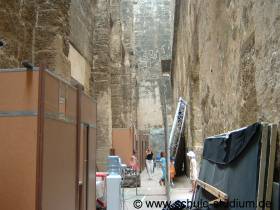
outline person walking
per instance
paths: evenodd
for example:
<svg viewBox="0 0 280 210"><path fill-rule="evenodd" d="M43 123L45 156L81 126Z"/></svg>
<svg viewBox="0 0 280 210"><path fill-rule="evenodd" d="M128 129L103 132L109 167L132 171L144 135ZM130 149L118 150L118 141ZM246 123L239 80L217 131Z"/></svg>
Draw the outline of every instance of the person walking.
<svg viewBox="0 0 280 210"><path fill-rule="evenodd" d="M176 174L175 165L175 160L172 156L172 158L170 158L170 183L173 188L174 186L174 181L173 183Z"/></svg>
<svg viewBox="0 0 280 210"><path fill-rule="evenodd" d="M190 179L192 183L192 192L196 191L195 190L196 181L198 178L197 167L197 163L195 157L195 153L193 151L189 151L187 154L188 158L189 156L190 162Z"/></svg>
<svg viewBox="0 0 280 210"><path fill-rule="evenodd" d="M149 179L151 180L153 178L151 177L153 170L153 152L151 146L148 146L147 150L146 151L146 167Z"/></svg>
<svg viewBox="0 0 280 210"><path fill-rule="evenodd" d="M162 173L162 177L160 179L159 184L162 185L160 186L165 185L166 175L166 163L165 152L161 152L160 155L161 157L160 162Z"/></svg>

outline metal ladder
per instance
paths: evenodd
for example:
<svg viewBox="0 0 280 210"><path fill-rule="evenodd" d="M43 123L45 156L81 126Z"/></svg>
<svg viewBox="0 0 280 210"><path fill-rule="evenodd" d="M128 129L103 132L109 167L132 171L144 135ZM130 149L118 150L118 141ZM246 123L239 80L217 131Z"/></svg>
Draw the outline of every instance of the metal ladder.
<svg viewBox="0 0 280 210"><path fill-rule="evenodd" d="M184 125L185 118L187 107L187 102L185 102L180 96L176 111L169 139L167 146L167 155L166 159L167 163L166 168L167 166L166 175L167 181L166 185L167 195L167 200L170 201L170 174L169 170L170 162L170 158L172 157L176 158L178 152L178 148L180 143L181 136Z"/></svg>
<svg viewBox="0 0 280 210"><path fill-rule="evenodd" d="M180 141L182 132L184 125L185 118L187 107L187 102L185 101L180 97L179 100L177 107L177 108L173 122L172 128L169 139L169 148L170 156L168 157L176 157L177 154Z"/></svg>

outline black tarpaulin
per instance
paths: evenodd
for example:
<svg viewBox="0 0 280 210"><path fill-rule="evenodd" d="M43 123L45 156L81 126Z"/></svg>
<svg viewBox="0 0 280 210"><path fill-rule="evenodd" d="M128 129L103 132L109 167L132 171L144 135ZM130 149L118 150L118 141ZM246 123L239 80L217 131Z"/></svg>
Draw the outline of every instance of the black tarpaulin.
<svg viewBox="0 0 280 210"><path fill-rule="evenodd" d="M273 190L272 205L272 210L279 210L280 208L280 196L279 189L280 191L279 184L280 183L273 182Z"/></svg>
<svg viewBox="0 0 280 210"><path fill-rule="evenodd" d="M199 208L202 209L227 209L231 210L252 209L256 209L253 204L256 204L258 184L259 154L261 135L261 123L255 123L255 124L239 130L205 139L203 155L199 177L199 179L217 188L227 194L229 198L228 206L223 207L219 206L211 206L208 208ZM200 188L197 192L194 204L201 204L203 200L208 202L215 199L214 197L204 190Z"/></svg>

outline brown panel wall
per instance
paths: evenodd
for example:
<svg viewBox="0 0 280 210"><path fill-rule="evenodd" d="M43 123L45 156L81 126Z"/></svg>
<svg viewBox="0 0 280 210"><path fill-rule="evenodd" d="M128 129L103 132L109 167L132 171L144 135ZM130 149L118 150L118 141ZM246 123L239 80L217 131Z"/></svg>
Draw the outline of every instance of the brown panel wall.
<svg viewBox="0 0 280 210"><path fill-rule="evenodd" d="M14 117L12 118L0 117L0 168L0 210L35 210L36 163L37 141L37 117Z"/></svg>
<svg viewBox="0 0 280 210"><path fill-rule="evenodd" d="M46 71L44 75L44 82L43 112L45 115L43 122L43 139L39 139L43 141L43 161L41 166L43 171L42 184L38 192L42 191L42 210L75 210L76 195L77 153L77 124L77 90L73 87ZM36 174L37 164L40 162L37 155L37 137L38 119L36 116L32 117L2 117L0 119L0 192L0 209L13 210L35 210L36 194L36 185L40 178L40 173ZM0 101L0 112L31 111L37 114L38 112L39 76L38 71L28 72L0 72L0 97L5 99ZM82 93L81 106L81 122L89 126L89 135L88 150L89 154L88 165L89 169L87 194L88 196L88 210L95 210L96 205L95 194L96 150L96 103L89 97ZM82 180L83 163L80 161L80 180ZM81 140L81 156L85 153L84 145ZM86 136L81 132L81 139ZM12 89L10 84L14 84Z"/></svg>
<svg viewBox="0 0 280 210"><path fill-rule="evenodd" d="M93 100L87 96L88 95L82 94L81 100L82 112L81 116L82 118L82 122L90 123L91 124L95 124L96 122L96 115L97 109L96 104Z"/></svg>
<svg viewBox="0 0 280 210"><path fill-rule="evenodd" d="M0 111L36 111L38 102L38 72L32 71L25 72L1 72L0 75Z"/></svg>
<svg viewBox="0 0 280 210"><path fill-rule="evenodd" d="M45 76L45 112L48 113L58 113L59 111L59 93L60 87L59 80L51 75L46 73Z"/></svg>
<svg viewBox="0 0 280 210"><path fill-rule="evenodd" d="M77 101L77 96L76 91L78 91L74 88L70 86L67 86L66 91L66 115L71 118L76 118L77 116L77 107L76 109Z"/></svg>
<svg viewBox="0 0 280 210"><path fill-rule="evenodd" d="M112 134L113 148L115 149L115 153L116 155L121 157L123 163L128 164L129 164L130 159L133 152L133 134L132 129L128 128L115 128L112 130Z"/></svg>
<svg viewBox="0 0 280 210"><path fill-rule="evenodd" d="M43 198L42 202L43 210L75 210L75 197L76 161L76 125L56 120L45 119L45 127L43 161Z"/></svg>
<svg viewBox="0 0 280 210"><path fill-rule="evenodd" d="M77 90L57 77L47 72L45 75L45 114L44 130L43 161L43 175L42 198L42 204L43 210L59 210L64 209L71 210L75 210L76 194L76 167L77 149L76 151L77 143L77 126L76 122L77 112Z"/></svg>

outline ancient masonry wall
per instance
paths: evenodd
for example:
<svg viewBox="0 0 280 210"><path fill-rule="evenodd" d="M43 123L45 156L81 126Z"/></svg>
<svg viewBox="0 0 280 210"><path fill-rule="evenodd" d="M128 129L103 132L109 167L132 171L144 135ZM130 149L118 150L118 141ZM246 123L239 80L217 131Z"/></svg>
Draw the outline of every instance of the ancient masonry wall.
<svg viewBox="0 0 280 210"><path fill-rule="evenodd" d="M121 1L115 1L115 5L111 5L111 16L113 25L112 30L113 32L111 38L111 56L114 63L112 67L111 78L112 102L112 128L127 128L135 126L136 122L135 107L135 89L136 81L135 77L134 60L133 37L133 1L129 0L123 0Z"/></svg>
<svg viewBox="0 0 280 210"><path fill-rule="evenodd" d="M69 50L69 18L70 0L56 1L42 1L38 3L34 0L20 1L14 0L6 1L2 0L0 3L0 38L6 42L6 47L1 50L0 55L0 65L2 68L7 67L20 67L22 60L28 60L36 64L44 62L47 64L50 69L56 69L58 74L70 79L70 63L67 58Z"/></svg>
<svg viewBox="0 0 280 210"><path fill-rule="evenodd" d="M161 60L171 59L171 53L173 25L173 5L172 1L166 0L141 0L134 4L134 40L137 86L137 123L138 129L149 134L152 141L157 142L154 145L164 141L162 113L162 106L160 94L161 81ZM170 111L171 103L168 109L171 117ZM161 148L157 148L157 150L163 150L162 146ZM166 97L171 99L171 94ZM172 121L170 116L169 120L169 124Z"/></svg>
<svg viewBox="0 0 280 210"><path fill-rule="evenodd" d="M134 127L136 120L134 116L136 111L135 100L135 87L136 83L133 65L134 60L133 55L134 53L131 44L131 40L133 25L133 2L128 0L127 1L113 0L109 1L105 0L97 0L94 17L95 20L93 37L94 41L93 46L93 59L92 76L94 80L94 86L93 90L97 100L97 165L99 170L106 170L107 161L107 157L112 146L112 128L125 128Z"/></svg>
<svg viewBox="0 0 280 210"><path fill-rule="evenodd" d="M94 80L94 94L97 99L97 114L98 112L97 121L97 166L99 170L105 169L107 156L112 144L112 123L111 100L111 90L110 85L111 81L110 50L110 34L111 28L110 13L109 8L110 2L103 0L98 0L96 6L95 20L94 29L94 39L95 41L93 47L93 69L92 73Z"/></svg>
<svg viewBox="0 0 280 210"><path fill-rule="evenodd" d="M94 20L94 15L96 7L96 0L71 0L70 15L69 21L70 27L70 52L68 56L70 60L71 64L71 75L74 76L73 74L77 74L77 76L81 78L81 81L84 86L86 92L93 95L93 78L91 74L93 63L93 55L92 57L94 40L93 36L94 24L95 18ZM73 61L71 57L71 50L77 51L76 53L80 54L81 58Z"/></svg>
<svg viewBox="0 0 280 210"><path fill-rule="evenodd" d="M217 134L248 125L257 121L279 122L280 118L280 81L280 1L255 1L251 0L245 1L240 0L236 1L223 1L215 0L211 1L195 0L177 0L175 19L175 33L173 51L173 90L174 98L183 95L190 103L188 116L189 116L185 133L187 137L187 146L200 152L205 137Z"/></svg>

